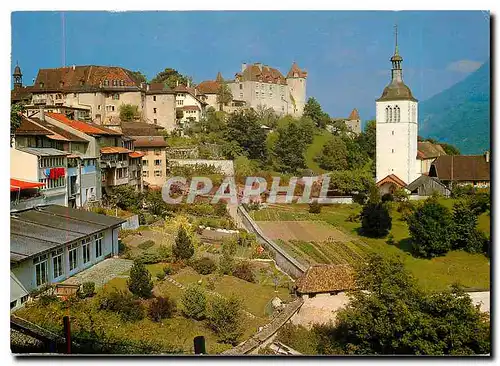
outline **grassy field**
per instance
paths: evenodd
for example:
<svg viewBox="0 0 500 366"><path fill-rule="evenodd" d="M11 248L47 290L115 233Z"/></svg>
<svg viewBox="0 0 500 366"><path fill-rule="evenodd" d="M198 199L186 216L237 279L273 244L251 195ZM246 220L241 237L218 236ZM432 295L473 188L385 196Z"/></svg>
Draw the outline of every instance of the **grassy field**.
<svg viewBox="0 0 500 366"><path fill-rule="evenodd" d="M444 256L428 260L413 257L410 253L409 232L406 224L395 210L392 213L392 228L391 232L394 237L395 245L386 244L386 238L378 239L362 237L358 233L361 223L346 221L349 216L360 211L360 205L334 205L324 206L320 214L309 214L307 205L289 205L256 211L250 212L255 221L291 221L318 220L323 221L343 231L351 236L352 240L346 243L318 242L276 241L295 257L304 262L311 263L356 263L368 253L374 252L400 256L407 267L417 279L423 288L430 290L441 290L447 288L454 283L458 283L469 289L490 289L490 267L488 258L481 254L471 254L461 251L453 251ZM489 217L486 213L479 217L478 227L489 235ZM445 203L448 208L452 206L454 200L448 199Z"/></svg>
<svg viewBox="0 0 500 366"><path fill-rule="evenodd" d="M318 164L313 160L321 151L323 146L331 135L332 134L324 130L321 134L315 135L312 144L306 149L305 156L306 164L309 169L316 173L322 174L327 171L321 168L320 168Z"/></svg>

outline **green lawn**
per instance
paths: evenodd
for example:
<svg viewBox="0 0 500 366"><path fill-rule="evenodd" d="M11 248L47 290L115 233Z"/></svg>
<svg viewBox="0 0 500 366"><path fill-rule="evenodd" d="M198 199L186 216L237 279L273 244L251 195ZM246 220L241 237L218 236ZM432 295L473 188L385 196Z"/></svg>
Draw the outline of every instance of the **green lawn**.
<svg viewBox="0 0 500 366"><path fill-rule="evenodd" d="M326 131L322 131L321 134L315 135L312 144L307 147L305 154L305 158L307 167L312 170L316 173L322 174L327 171L321 168L320 168L318 164L313 160L321 151L323 146L328 139L332 134Z"/></svg>
<svg viewBox="0 0 500 366"><path fill-rule="evenodd" d="M310 246L317 247L322 253L327 255L330 262L336 262L337 258L344 258L348 263L351 256L353 261L360 260L355 258L353 252L363 255L363 252L375 252L401 256L408 269L412 272L423 288L430 290L441 290L447 288L454 283L459 283L463 286L470 289L490 289L490 268L488 258L481 254L472 254L461 251L452 251L441 257L428 260L413 257L409 252L409 232L406 223L402 221L399 213L393 210L392 215L392 228L391 232L394 237L395 245L386 244L386 238L376 239L363 237L358 234L360 223L346 221L347 217L353 213L357 213L360 209L360 205L334 205L324 206L320 214L309 214L307 205L294 204L270 209L265 209L251 212L252 217L257 221L321 220L336 227L351 235L353 239L351 243L344 243L342 248L330 248L331 244L323 243L309 243ZM295 257L303 255L302 259L312 263L328 263L328 260L317 260L310 248L280 241L276 241L286 250ZM482 214L479 219L478 227L489 235L490 227L490 217L486 214ZM453 203L453 199L443 199L442 203L451 208ZM343 247L350 247L349 252Z"/></svg>

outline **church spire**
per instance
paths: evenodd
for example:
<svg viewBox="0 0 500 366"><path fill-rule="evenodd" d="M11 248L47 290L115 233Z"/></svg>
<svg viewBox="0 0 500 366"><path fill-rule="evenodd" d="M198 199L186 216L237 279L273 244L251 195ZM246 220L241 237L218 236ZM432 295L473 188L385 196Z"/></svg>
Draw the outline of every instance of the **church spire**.
<svg viewBox="0 0 500 366"><path fill-rule="evenodd" d="M403 60L403 59L399 54L398 38L398 34L397 25L395 25L395 50L394 54L391 58L392 68L392 83L402 82L402 69L401 64Z"/></svg>

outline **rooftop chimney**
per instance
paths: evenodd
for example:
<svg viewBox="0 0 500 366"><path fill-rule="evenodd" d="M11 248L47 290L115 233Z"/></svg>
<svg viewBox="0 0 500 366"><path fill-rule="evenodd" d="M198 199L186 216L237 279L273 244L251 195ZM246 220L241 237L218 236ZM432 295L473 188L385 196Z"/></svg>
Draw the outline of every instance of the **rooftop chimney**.
<svg viewBox="0 0 500 366"><path fill-rule="evenodd" d="M177 79L176 81L176 87L180 86L179 85L179 81Z"/></svg>
<svg viewBox="0 0 500 366"><path fill-rule="evenodd" d="M246 70L247 66L247 65L248 64L244 63L243 62L241 72L244 72Z"/></svg>
<svg viewBox="0 0 500 366"><path fill-rule="evenodd" d="M488 151L486 151L484 155L485 156L485 160L488 164L490 161L490 152Z"/></svg>

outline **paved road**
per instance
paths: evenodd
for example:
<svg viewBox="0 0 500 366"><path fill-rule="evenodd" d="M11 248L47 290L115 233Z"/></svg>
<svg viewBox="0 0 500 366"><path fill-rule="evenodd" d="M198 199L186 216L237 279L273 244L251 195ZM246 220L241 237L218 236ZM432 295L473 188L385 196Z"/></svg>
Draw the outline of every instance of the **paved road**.
<svg viewBox="0 0 500 366"><path fill-rule="evenodd" d="M479 304L480 306L481 311L486 312L490 312L490 292L488 291L486 292L472 292L468 293L470 296L474 304Z"/></svg>

